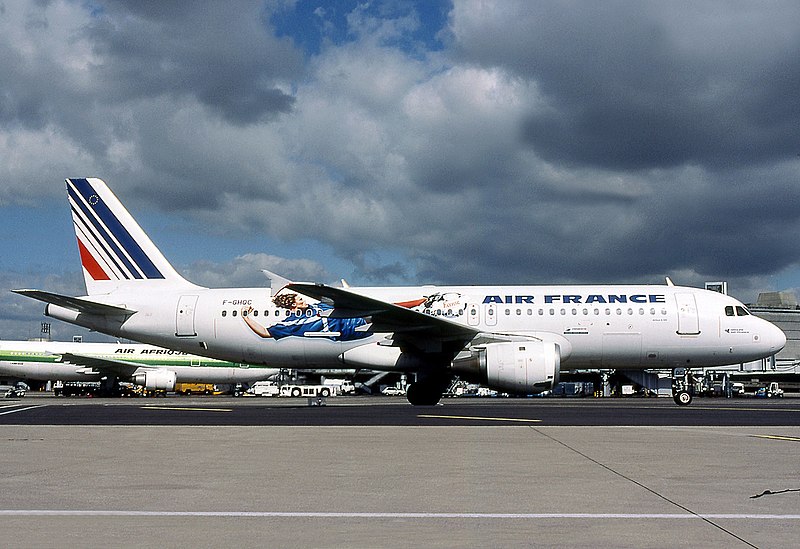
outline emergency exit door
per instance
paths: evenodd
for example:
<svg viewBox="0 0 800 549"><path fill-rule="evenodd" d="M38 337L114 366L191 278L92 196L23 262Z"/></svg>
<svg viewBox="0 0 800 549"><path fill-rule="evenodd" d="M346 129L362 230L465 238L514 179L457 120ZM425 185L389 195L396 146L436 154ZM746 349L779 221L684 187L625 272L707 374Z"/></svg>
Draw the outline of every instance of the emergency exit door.
<svg viewBox="0 0 800 549"><path fill-rule="evenodd" d="M197 335L195 328L195 314L196 304L198 300L198 296L194 295L184 295L179 297L176 313L176 336L188 337Z"/></svg>
<svg viewBox="0 0 800 549"><path fill-rule="evenodd" d="M695 297L693 293L679 293L675 295L677 304L678 316L678 326L677 333L683 335L700 335L699 323L699 319Z"/></svg>

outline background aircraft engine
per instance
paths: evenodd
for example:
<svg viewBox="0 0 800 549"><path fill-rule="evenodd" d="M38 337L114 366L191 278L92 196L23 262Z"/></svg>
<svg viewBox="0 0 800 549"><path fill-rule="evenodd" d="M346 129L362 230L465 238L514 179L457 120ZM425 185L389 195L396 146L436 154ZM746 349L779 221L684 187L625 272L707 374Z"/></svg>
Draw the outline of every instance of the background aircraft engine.
<svg viewBox="0 0 800 549"><path fill-rule="evenodd" d="M135 384L144 386L148 389L155 390L161 390L170 391L174 390L176 379L176 372L168 370L149 370L145 372L136 374L133 379Z"/></svg>
<svg viewBox="0 0 800 549"><path fill-rule="evenodd" d="M493 389L518 394L533 394L552 389L558 383L560 370L560 351L557 343L542 341L520 341L492 343L473 348L469 357L454 360L452 367L453 371Z"/></svg>

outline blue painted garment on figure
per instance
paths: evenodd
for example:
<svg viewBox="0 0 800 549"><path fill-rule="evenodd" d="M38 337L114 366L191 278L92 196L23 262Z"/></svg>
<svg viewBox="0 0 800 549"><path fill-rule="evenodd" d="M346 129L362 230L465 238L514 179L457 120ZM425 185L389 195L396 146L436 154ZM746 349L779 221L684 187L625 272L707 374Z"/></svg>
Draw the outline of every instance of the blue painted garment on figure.
<svg viewBox="0 0 800 549"><path fill-rule="evenodd" d="M371 332L364 330L357 330L357 328L367 326L365 318L326 318L320 315L326 311L333 310L332 306L320 303L301 311L296 311L279 323L268 327L270 335L276 340L291 336L303 336L307 333L331 334L326 338L336 341L350 341L369 337Z"/></svg>

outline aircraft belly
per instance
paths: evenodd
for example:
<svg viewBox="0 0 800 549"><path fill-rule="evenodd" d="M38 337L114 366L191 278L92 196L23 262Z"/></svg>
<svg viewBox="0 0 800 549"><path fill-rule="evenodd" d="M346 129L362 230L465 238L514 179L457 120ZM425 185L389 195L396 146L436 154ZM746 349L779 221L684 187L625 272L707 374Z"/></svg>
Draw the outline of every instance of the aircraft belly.
<svg viewBox="0 0 800 549"><path fill-rule="evenodd" d="M604 333L602 341L602 356L601 363L603 367L637 367L640 365L642 356L642 335L638 332L616 332L614 333Z"/></svg>

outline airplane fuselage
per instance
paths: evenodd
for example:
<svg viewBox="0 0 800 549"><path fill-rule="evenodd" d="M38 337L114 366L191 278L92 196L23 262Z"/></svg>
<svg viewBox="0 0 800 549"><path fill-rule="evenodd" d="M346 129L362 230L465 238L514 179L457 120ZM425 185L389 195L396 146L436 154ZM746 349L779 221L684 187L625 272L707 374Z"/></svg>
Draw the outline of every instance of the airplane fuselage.
<svg viewBox="0 0 800 549"><path fill-rule="evenodd" d="M488 333L530 337L553 341L560 347L562 370L585 368L662 368L719 366L755 360L779 351L786 338L774 325L749 314L739 301L719 293L680 286L631 285L627 286L608 285L604 286L506 286L349 288L352 292L394 304L429 298L417 307L418 311ZM95 294L91 300L138 311L126 318L83 314L54 305L48 305L48 315L110 334L193 353L198 352L218 359L289 368L334 368L343 366L341 355L349 349L382 340L387 334L373 334L350 341L315 332L278 339L256 335L245 323L243 313L265 326L280 323L293 314L273 304L267 288L211 289L197 287L179 291L153 291L145 295L116 293L107 301ZM308 315L325 315L318 310L308 309Z"/></svg>
<svg viewBox="0 0 800 549"><path fill-rule="evenodd" d="M186 383L247 383L265 379L276 374L276 369L256 367L246 364L211 359L181 351L135 343L90 343L22 341L0 341L0 375L31 380L96 381L114 374L101 368L74 363L64 362L61 357L68 354L76 354L100 361L120 361L141 366L140 370L133 371L132 375L154 368L168 369L176 373L177 382Z"/></svg>

